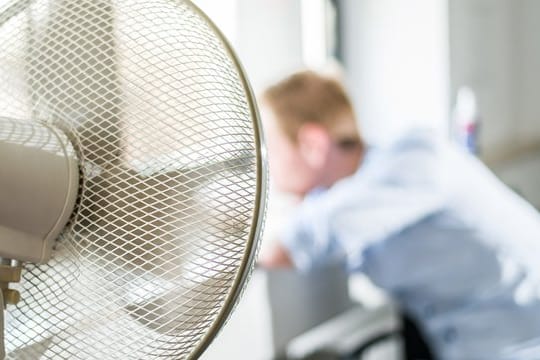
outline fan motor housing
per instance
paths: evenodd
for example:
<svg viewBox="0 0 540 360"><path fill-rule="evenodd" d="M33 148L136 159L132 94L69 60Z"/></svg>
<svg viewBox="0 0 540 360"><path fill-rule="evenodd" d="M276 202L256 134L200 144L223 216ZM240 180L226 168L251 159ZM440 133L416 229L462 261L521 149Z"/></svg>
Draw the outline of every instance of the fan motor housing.
<svg viewBox="0 0 540 360"><path fill-rule="evenodd" d="M77 198L79 183L79 173L75 153L68 139L61 131L36 122L23 122L0 117L0 164L2 164L2 174L0 181L0 258L43 263L49 259L54 242L64 228L72 213Z"/></svg>

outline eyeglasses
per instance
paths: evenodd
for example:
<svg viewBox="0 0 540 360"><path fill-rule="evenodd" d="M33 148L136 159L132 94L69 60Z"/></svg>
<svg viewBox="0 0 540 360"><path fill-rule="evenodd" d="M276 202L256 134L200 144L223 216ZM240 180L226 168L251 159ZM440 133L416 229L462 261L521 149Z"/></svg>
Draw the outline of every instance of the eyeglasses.
<svg viewBox="0 0 540 360"><path fill-rule="evenodd" d="M359 138L355 137L346 137L335 140L335 143L340 149L345 150L351 150L356 149L363 146L362 142Z"/></svg>

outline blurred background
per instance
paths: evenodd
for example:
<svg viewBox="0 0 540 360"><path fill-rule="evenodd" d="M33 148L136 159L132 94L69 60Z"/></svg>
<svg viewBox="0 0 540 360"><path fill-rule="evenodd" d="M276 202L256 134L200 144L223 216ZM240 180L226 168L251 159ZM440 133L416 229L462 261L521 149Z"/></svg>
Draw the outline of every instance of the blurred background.
<svg viewBox="0 0 540 360"><path fill-rule="evenodd" d="M197 4L217 23L235 48L247 72L256 93L260 93L266 86L292 71L304 68L324 69L336 60L344 67L344 80L353 99L364 134L370 142L387 141L405 128L427 126L450 135L458 116L476 116L479 120L477 144L480 156L515 189L536 205L540 207L540 189L530 182L540 179L540 164L537 159L540 152L540 108L538 97L540 90L540 2L535 0L373 0L196 0ZM462 95L461 112L458 95L463 88L471 89L476 104L473 110Z"/></svg>
<svg viewBox="0 0 540 360"><path fill-rule="evenodd" d="M387 142L404 130L414 127L427 127L461 142L480 157L501 179L535 206L540 209L540 43L540 0L195 0L197 4L217 23L238 53L257 94L270 84L293 71L306 68L325 71L339 63L343 68L343 79L355 105L363 134L370 143ZM320 323L357 304L374 309L387 304L385 297L360 277L348 280L338 272L321 275L298 275L283 273L266 273L257 269L236 314L206 355L207 359L263 359L281 357L295 338ZM272 196L263 251L291 204ZM348 290L352 296L340 298L339 292Z"/></svg>

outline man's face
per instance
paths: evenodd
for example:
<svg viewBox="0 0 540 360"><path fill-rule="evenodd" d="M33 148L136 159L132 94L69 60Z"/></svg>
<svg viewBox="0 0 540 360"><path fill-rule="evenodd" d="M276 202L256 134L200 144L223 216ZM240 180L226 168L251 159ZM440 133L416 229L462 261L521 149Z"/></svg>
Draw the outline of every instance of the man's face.
<svg viewBox="0 0 540 360"><path fill-rule="evenodd" d="M261 112L266 137L271 180L278 190L302 197L315 188L320 187L330 188L335 182L351 175L357 170L363 156L363 149L358 138L354 118L344 118L341 125L334 129L336 134L332 135L323 127L315 125L304 125L299 131L297 142L291 141L280 127L273 111L267 106L263 105ZM343 139L353 139L352 144L342 143ZM352 137L345 136L352 133Z"/></svg>
<svg viewBox="0 0 540 360"><path fill-rule="evenodd" d="M311 171L300 154L297 144L293 143L280 128L274 113L269 107L263 104L261 108L261 114L265 132L271 180L279 191L290 193L300 196L304 195L312 189L313 183Z"/></svg>
<svg viewBox="0 0 540 360"><path fill-rule="evenodd" d="M358 132L358 128L354 116L345 114L343 116L333 129L333 133L331 136L331 145L328 152L327 163L324 172L328 175L324 181L326 186L330 186L337 181L350 176L358 170L364 155L364 147Z"/></svg>

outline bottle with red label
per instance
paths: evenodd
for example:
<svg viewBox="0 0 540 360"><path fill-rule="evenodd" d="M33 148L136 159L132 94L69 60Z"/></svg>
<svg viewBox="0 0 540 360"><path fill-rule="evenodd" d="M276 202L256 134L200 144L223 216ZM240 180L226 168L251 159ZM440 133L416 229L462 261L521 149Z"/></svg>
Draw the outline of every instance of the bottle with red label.
<svg viewBox="0 0 540 360"><path fill-rule="evenodd" d="M479 151L478 142L478 136L480 120L477 104L476 96L470 87L461 87L457 94L456 102L452 116L452 134L455 140L469 152L472 154L478 155Z"/></svg>

